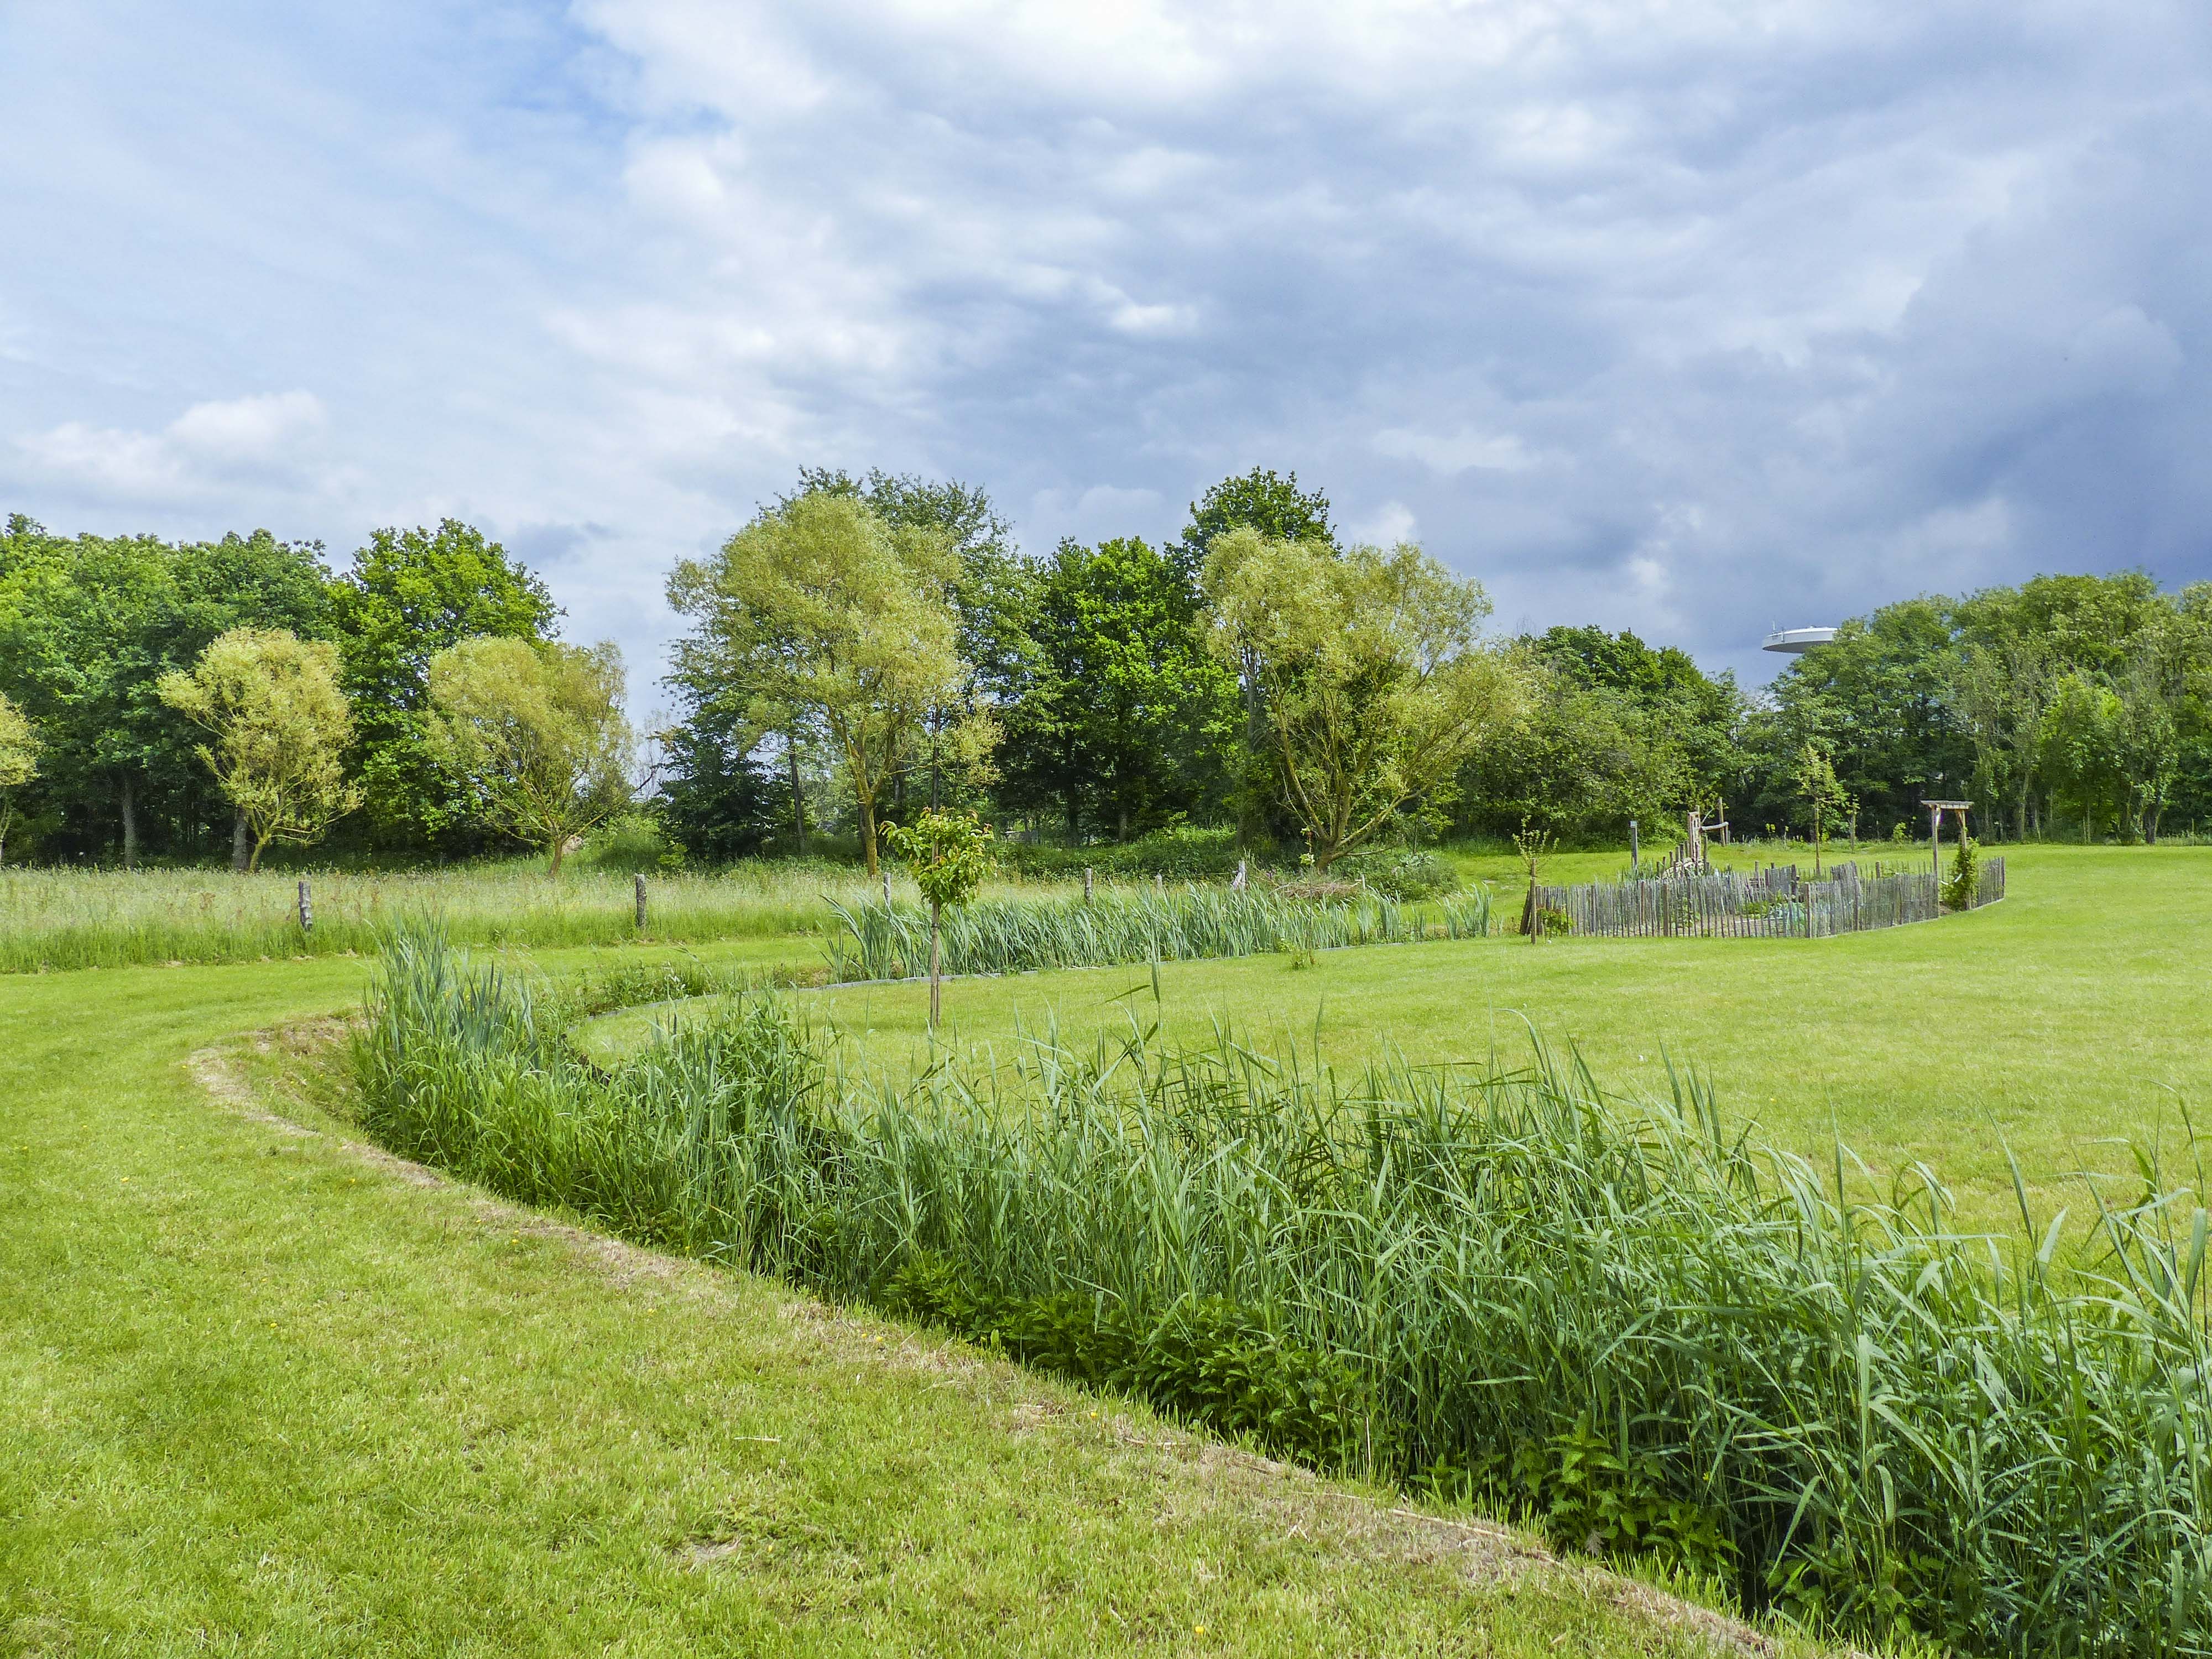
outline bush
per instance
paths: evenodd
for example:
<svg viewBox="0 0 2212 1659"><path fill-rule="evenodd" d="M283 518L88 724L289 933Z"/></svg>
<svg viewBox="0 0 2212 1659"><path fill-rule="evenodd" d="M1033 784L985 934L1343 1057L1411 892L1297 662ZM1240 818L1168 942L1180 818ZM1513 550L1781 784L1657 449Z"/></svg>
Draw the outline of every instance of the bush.
<svg viewBox="0 0 2212 1659"><path fill-rule="evenodd" d="M999 842L994 851L1001 865L1025 874L1078 878L1086 866L1105 878L1148 878L1158 873L1173 879L1224 878L1233 874L1240 860L1235 830L1184 827L1157 832L1131 842L1071 847L1046 844L1029 845L1011 839Z"/></svg>
<svg viewBox="0 0 2212 1659"><path fill-rule="evenodd" d="M1337 860L1330 866L1329 875L1337 879L1362 880L1370 890L1401 901L1426 899L1458 890L1461 883L1454 866L1436 854L1413 848L1364 849Z"/></svg>

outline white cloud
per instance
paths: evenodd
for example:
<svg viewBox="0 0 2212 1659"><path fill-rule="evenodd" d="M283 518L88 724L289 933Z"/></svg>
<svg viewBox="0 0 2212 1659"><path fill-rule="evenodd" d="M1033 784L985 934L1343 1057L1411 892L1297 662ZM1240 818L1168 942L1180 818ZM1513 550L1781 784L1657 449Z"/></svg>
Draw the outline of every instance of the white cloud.
<svg viewBox="0 0 2212 1659"><path fill-rule="evenodd" d="M321 463L319 441L327 422L323 404L309 392L295 392L196 404L157 433L97 428L75 421L17 439L19 447L33 464L27 482L35 489L44 474L58 482L98 489L132 501L177 500L216 494L240 480L303 491L327 491L341 486L346 475Z"/></svg>
<svg viewBox="0 0 2212 1659"><path fill-rule="evenodd" d="M1450 475L1471 470L1516 472L1528 471L1539 462L1516 434L1479 434L1463 429L1449 436L1402 428L1390 428L1377 434L1372 444L1376 453L1418 461L1437 472Z"/></svg>

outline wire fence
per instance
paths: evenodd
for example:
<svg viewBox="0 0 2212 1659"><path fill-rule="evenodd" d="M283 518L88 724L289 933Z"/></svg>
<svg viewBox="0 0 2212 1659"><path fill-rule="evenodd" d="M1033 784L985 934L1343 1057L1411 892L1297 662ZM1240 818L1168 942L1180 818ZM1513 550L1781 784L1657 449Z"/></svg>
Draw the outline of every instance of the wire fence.
<svg viewBox="0 0 2212 1659"><path fill-rule="evenodd" d="M1536 886L1534 922L1547 933L1612 937L1823 938L1931 920L1943 913L1942 885L1930 871L1886 869L1877 862L1869 874L1850 861L1832 866L1822 880L1805 879L1796 865L1774 865L1754 870L1675 869L1654 878L1573 886ZM1997 902L2005 896L2005 861L1991 857L1981 862L1970 908Z"/></svg>

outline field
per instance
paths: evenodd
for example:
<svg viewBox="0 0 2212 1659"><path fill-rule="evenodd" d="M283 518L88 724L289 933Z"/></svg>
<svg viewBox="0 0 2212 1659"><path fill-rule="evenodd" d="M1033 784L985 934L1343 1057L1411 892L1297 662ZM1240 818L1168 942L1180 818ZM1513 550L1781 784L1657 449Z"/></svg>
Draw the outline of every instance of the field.
<svg viewBox="0 0 2212 1659"><path fill-rule="evenodd" d="M1822 1158L1838 1139L1884 1173L1923 1161L1954 1188L1971 1216L2002 1226L2015 1206L2007 1152L2019 1161L2039 1208L2087 1209L2072 1172L2132 1169L2122 1137L2178 1147L2185 1108L2212 1092L2212 1054L2200 1036L2212 1023L2212 848L2043 848L2008 851L2014 896L1990 908L1928 924L1825 940L1564 940L1537 947L1508 938L1322 953L1310 969L1278 956L1162 965L1158 1006L1145 969L1099 969L957 982L946 990L945 1045L1018 1054L1021 1038L1050 1030L1076 1047L1158 1018L1171 1035L1194 1040L1220 1021L1252 1037L1292 1034L1342 1068L1394 1050L1416 1063L1522 1055L1534 1032L1553 1046L1571 1045L1610 1087L1664 1095L1669 1063L1710 1079L1725 1114L1778 1144ZM805 1003L862 1065L896 1071L927 1063L925 988L898 983L810 993ZM639 1008L596 1022L586 1040L603 1054L631 1045L670 1011ZM1556 861L1572 879L1612 873L1618 857L1594 854ZM1474 872L1503 878L1503 860Z"/></svg>
<svg viewBox="0 0 2212 1659"><path fill-rule="evenodd" d="M370 964L340 958L0 976L0 1651L935 1651L1668 1652L1697 1645L1652 1598L1582 1570L1496 1565L1526 1540L1412 1516L1403 1498L1300 1478L969 1348L726 1271L620 1247L349 1149L345 1084L321 1049L240 1037L357 1007ZM2212 1003L2212 850L2036 848L2010 854L2013 897L1979 915L1838 941L1449 941L1194 963L1139 967L959 981L947 988L950 1044L1009 1050L1048 1025L1078 1041L1155 1018L1182 1037L1230 1024L1296 1034L1346 1069L1393 1048L1416 1063L1521 1051L1528 1025L1577 1047L1608 1085L1658 1088L1666 1055L1711 1074L1723 1106L1782 1142L1818 1152L1838 1133L1880 1170L1924 1158L1985 1218L2002 1219L2009 1145L2042 1211L2075 1202L2069 1170L2126 1167L2113 1136L2158 1131L2180 1168L2180 1111L2212 1069L2196 1039ZM805 993L854 1063L903 1077L927 1056L921 987L901 983ZM763 884L720 938L707 925L681 958L712 969L819 964L821 911ZM516 968L556 981L672 955L653 946L507 951ZM596 1021L587 1041L620 1053L666 1009ZM161 903L134 895L118 908L147 938ZM1559 877L1613 872L1617 855L1554 861Z"/></svg>

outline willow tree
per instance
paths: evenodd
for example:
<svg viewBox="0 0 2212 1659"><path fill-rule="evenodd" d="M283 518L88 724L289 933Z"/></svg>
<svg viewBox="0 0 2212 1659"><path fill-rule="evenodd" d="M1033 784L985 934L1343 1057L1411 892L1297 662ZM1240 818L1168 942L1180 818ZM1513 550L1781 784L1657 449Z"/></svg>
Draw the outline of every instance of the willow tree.
<svg viewBox="0 0 2212 1659"><path fill-rule="evenodd" d="M629 774L635 742L623 713L624 675L618 649L611 642L588 648L511 637L479 636L440 651L428 664L428 689L432 707L427 737L432 758L460 782L483 822L549 852L549 877L557 878L569 843L630 804L635 793Z"/></svg>
<svg viewBox="0 0 2212 1659"><path fill-rule="evenodd" d="M1415 546L1337 548L1323 541L1272 539L1247 527L1218 537L1207 552L1204 580L1215 611L1210 642L1224 661L1244 677L1276 759L1283 800L1310 838L1317 870L1399 823L1415 802L1434 808L1448 799L1461 767L1482 741L1513 720L1520 701L1517 678L1507 660L1478 643L1478 625L1490 609L1479 582L1456 578Z"/></svg>
<svg viewBox="0 0 2212 1659"><path fill-rule="evenodd" d="M961 573L957 554L939 532L889 523L861 500L819 490L799 495L762 514L709 559L681 562L669 580L670 604L696 625L678 648L678 676L747 709L761 733L819 734L843 771L857 806L861 848L870 873L878 871L878 820L885 793L901 767L911 763L925 736L951 763L981 775L998 732L988 712L961 713L972 672L962 656L952 592Z"/></svg>
<svg viewBox="0 0 2212 1659"><path fill-rule="evenodd" d="M289 630L236 628L210 642L189 672L172 671L156 683L160 698L211 735L196 751L243 818L252 842L246 870L256 870L264 850L274 839L304 844L319 840L333 820L359 805L360 793L345 777L341 759L354 735L349 708L339 683L338 647L328 642L302 641Z"/></svg>
<svg viewBox="0 0 2212 1659"><path fill-rule="evenodd" d="M35 779L39 775L41 744L30 719L3 693L0 693L0 862L4 862L6 836L14 817L14 792Z"/></svg>

